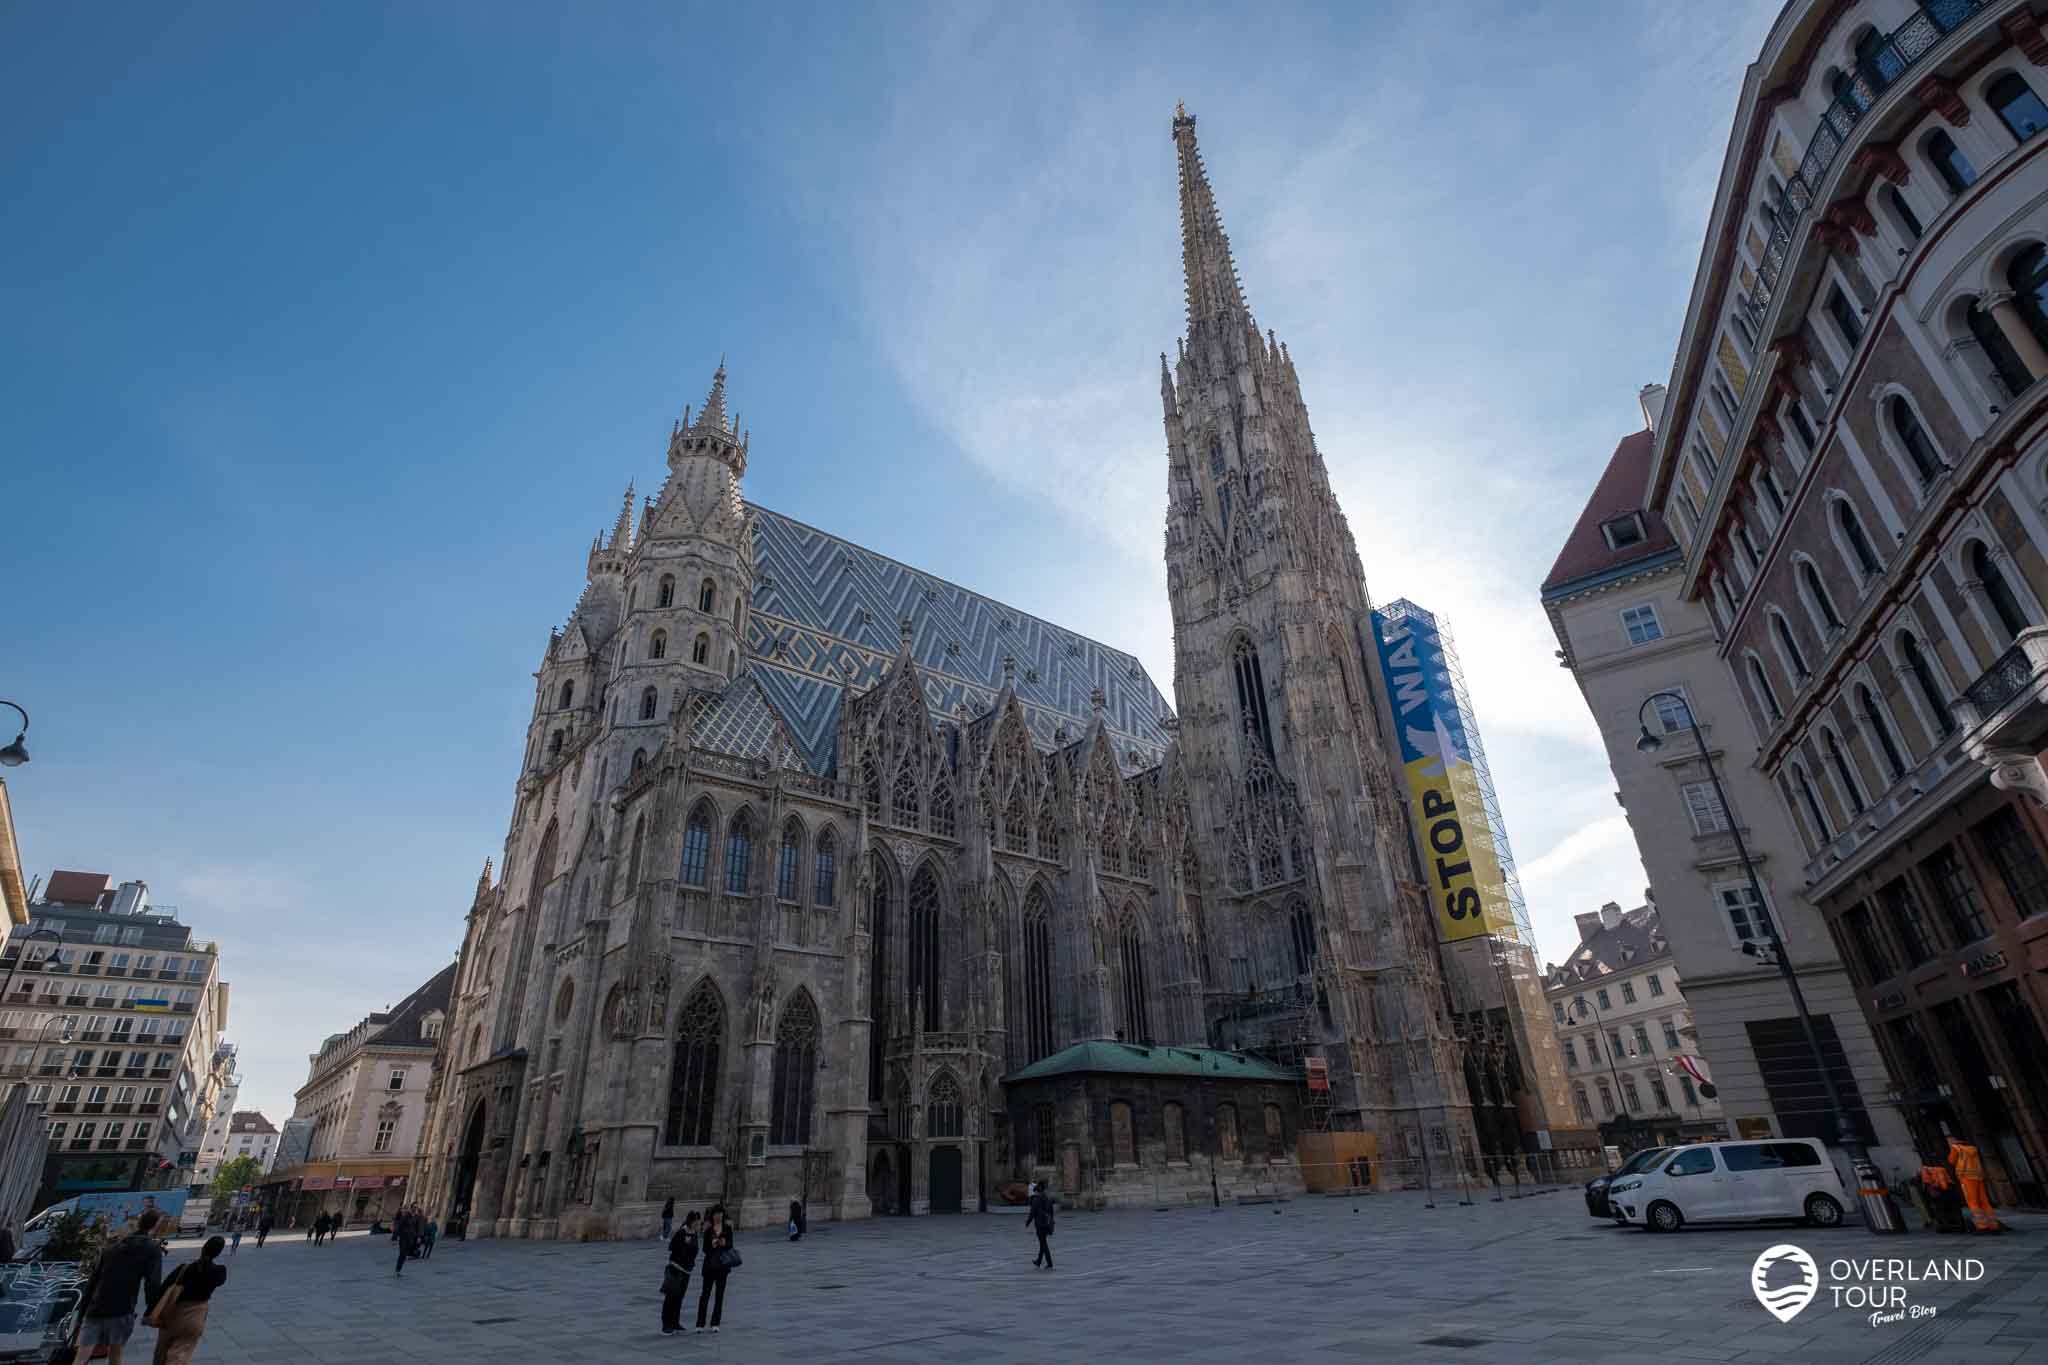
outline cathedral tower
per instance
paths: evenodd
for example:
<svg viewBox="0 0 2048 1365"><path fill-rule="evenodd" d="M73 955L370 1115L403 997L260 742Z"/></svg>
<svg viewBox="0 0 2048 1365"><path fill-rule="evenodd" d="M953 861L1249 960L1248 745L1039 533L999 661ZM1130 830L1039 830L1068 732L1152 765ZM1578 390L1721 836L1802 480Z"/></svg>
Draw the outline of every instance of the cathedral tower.
<svg viewBox="0 0 2048 1365"><path fill-rule="evenodd" d="M1176 647L1174 679L1181 751L1209 896L1206 932L1214 965L1206 996L1212 1038L1226 1045L1270 1050L1292 1033L1329 1064L1331 1129L1373 1133L1381 1159L1415 1154L1426 1139L1438 1154L1471 1132L1458 1047L1448 1032L1429 910L1414 876L1412 845L1388 760L1367 588L1354 540L1334 497L1288 349L1258 327L1245 300L1196 142L1194 116L1175 116L1188 332L1161 378L1168 449L1167 570Z"/></svg>

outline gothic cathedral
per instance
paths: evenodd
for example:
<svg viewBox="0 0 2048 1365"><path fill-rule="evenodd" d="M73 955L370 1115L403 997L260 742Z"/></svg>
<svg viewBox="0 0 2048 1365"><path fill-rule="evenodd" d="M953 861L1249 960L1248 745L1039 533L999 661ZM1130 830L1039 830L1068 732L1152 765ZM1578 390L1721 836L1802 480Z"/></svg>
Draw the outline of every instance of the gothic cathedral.
<svg viewBox="0 0 2048 1365"><path fill-rule="evenodd" d="M660 494L639 504L630 485L616 523L591 544L582 596L544 650L502 865L476 885L415 1180L423 1203L466 1235L591 1238L647 1235L663 1202L727 1204L745 1225L780 1223L792 1198L826 1218L953 1210L1012 1196L1025 1179L1047 1179L1076 1204L1152 1200L1165 1184L1300 1188L1317 1161L1380 1160L1473 1144L1468 1067L1448 1014L1434 928L1387 743L1388 725L1362 565L1312 433L1293 359L1248 310L1186 113L1176 116L1188 332L1161 378L1167 446L1166 558L1176 644L1172 709L1135 658L744 500L749 435L728 413L722 363L702 406L673 427Z"/></svg>

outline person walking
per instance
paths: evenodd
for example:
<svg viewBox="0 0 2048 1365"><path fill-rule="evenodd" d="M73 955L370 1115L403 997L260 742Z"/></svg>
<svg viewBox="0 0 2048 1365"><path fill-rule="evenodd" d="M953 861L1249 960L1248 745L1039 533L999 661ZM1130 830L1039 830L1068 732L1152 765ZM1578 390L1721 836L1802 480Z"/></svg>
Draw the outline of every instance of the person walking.
<svg viewBox="0 0 2048 1365"><path fill-rule="evenodd" d="M400 1212L395 1221L396 1233L399 1249L395 1273L402 1274L405 1262L418 1254L422 1234L418 1217L410 1208Z"/></svg>
<svg viewBox="0 0 2048 1365"><path fill-rule="evenodd" d="M176 1267L142 1323L157 1329L158 1333L152 1365L187 1365L204 1332L211 1296L226 1281L228 1272L219 1262L224 1240L218 1234L205 1241L198 1260Z"/></svg>
<svg viewBox="0 0 2048 1365"><path fill-rule="evenodd" d="M1033 1262L1034 1266L1042 1264L1044 1268L1052 1269L1053 1259L1048 1240L1054 1229L1054 1204L1041 1183L1034 1182L1031 1186L1027 1223L1037 1235L1038 1253Z"/></svg>
<svg viewBox="0 0 2048 1365"><path fill-rule="evenodd" d="M274 1225L274 1216L266 1209L260 1216L257 1226L256 1246L260 1249L263 1245Z"/></svg>
<svg viewBox="0 0 2048 1365"><path fill-rule="evenodd" d="M136 1324L135 1306L138 1288L146 1293L146 1302L154 1302L161 1290L163 1248L154 1235L159 1214L151 1208L140 1215L135 1231L102 1253L81 1300L84 1305L74 1340L84 1359L93 1359L96 1348L106 1346L109 1365L121 1365L127 1344Z"/></svg>
<svg viewBox="0 0 2048 1365"><path fill-rule="evenodd" d="M245 1220L240 1217L230 1219L229 1227L230 1239L228 1249L230 1255L238 1253L239 1245L244 1234Z"/></svg>
<svg viewBox="0 0 2048 1365"><path fill-rule="evenodd" d="M663 1293L661 1311L661 1330L664 1335L673 1335L681 1330L680 1313L688 1292L690 1277L697 1261L700 1214L693 1210L686 1215L683 1225L669 1240L663 1279Z"/></svg>
<svg viewBox="0 0 2048 1365"><path fill-rule="evenodd" d="M665 1202L661 1211L661 1238L665 1241L671 1240L673 1231L673 1222L675 1206L675 1201L672 1195Z"/></svg>
<svg viewBox="0 0 2048 1365"><path fill-rule="evenodd" d="M330 1226L330 1220L328 1214L323 1210L318 1214L313 1223L310 1230L314 1245L317 1247L323 1244Z"/></svg>
<svg viewBox="0 0 2048 1365"><path fill-rule="evenodd" d="M704 1261L702 1283L696 1317L696 1329L700 1334L706 1330L706 1315L709 1307L709 1332L719 1333L727 1280L739 1257L733 1249L733 1228L722 1204L715 1204L708 1211L702 1242Z"/></svg>
<svg viewBox="0 0 2048 1365"><path fill-rule="evenodd" d="M805 1209L801 1201L793 1199L790 1203L787 1227L789 1240L793 1242L801 1239L806 1229Z"/></svg>
<svg viewBox="0 0 2048 1365"><path fill-rule="evenodd" d="M438 1221L432 1218L428 1218L425 1223L422 1244L421 1255L422 1259L430 1258L439 1234Z"/></svg>

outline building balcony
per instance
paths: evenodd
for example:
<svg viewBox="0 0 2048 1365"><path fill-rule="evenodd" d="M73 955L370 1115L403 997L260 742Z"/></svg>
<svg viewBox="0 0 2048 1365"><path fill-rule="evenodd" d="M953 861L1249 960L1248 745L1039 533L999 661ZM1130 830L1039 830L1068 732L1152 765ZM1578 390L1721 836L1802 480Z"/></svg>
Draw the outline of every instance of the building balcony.
<svg viewBox="0 0 2048 1365"><path fill-rule="evenodd" d="M2043 767L2042 752L2048 745L2048 627L2031 627L1964 691L1954 710L1963 729L1962 748L1968 757L1990 769L1993 786L2025 794L2042 806L2048 806L2048 768Z"/></svg>

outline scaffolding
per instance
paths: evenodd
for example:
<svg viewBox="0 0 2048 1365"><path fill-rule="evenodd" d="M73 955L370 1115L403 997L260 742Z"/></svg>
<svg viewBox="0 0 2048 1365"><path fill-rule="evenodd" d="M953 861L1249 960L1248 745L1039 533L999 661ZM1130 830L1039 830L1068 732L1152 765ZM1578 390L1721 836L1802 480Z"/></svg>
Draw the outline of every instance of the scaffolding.
<svg viewBox="0 0 2048 1365"><path fill-rule="evenodd" d="M1233 993L1224 997L1220 1008L1212 1008L1209 1027L1212 1044L1220 1048L1262 1058L1299 1075L1303 1086L1301 1126L1304 1132L1328 1132L1330 1127L1330 1094L1327 1061L1319 1055L1322 1043L1318 1035L1319 1000L1316 987L1305 979L1274 988Z"/></svg>
<svg viewBox="0 0 2048 1365"><path fill-rule="evenodd" d="M1447 729L1468 755L1486 824L1493 842L1503 880L1502 892L1521 942L1534 948L1533 929L1508 839L1502 812L1452 632L1447 621L1403 597L1379 609L1380 615L1390 621L1412 619L1423 623L1436 637L1440 647L1442 667L1449 680L1456 713L1442 718Z"/></svg>

